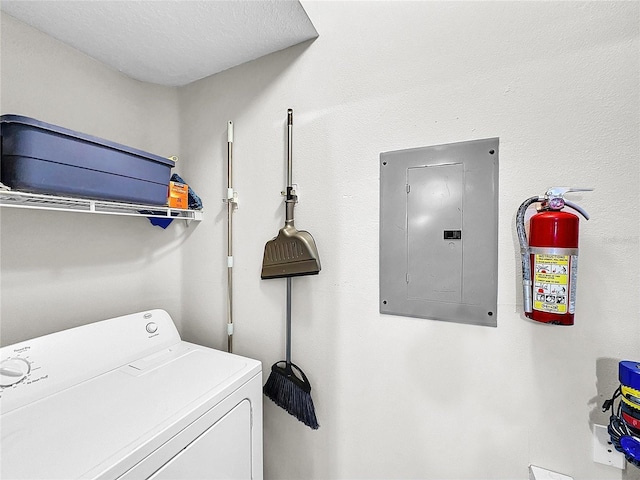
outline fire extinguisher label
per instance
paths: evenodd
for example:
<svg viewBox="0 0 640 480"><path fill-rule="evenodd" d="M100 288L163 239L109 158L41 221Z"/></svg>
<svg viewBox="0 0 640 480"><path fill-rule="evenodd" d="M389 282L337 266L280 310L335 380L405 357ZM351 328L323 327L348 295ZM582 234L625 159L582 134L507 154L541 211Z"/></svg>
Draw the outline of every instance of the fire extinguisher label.
<svg viewBox="0 0 640 480"><path fill-rule="evenodd" d="M573 300L569 305L569 297L573 297L570 293L570 278L574 273L571 267L570 255L565 255L535 254L534 262L534 296L533 309L541 311L560 314L573 313Z"/></svg>

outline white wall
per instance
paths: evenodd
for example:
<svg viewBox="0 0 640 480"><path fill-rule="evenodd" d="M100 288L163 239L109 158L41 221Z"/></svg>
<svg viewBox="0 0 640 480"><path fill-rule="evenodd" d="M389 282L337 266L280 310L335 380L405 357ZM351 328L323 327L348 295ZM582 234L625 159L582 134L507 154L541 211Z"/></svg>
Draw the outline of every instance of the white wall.
<svg viewBox="0 0 640 480"><path fill-rule="evenodd" d="M264 245L284 223L281 190L285 184L286 108L294 108L294 180L303 188L295 225L314 234L324 268L318 277L294 278L293 359L310 377L320 428L315 433L265 399L265 474L272 479L382 478L525 479L529 462L583 479L640 478L632 466L625 472L593 463L591 456L592 423L607 421L599 407L615 386L617 360L640 357L639 194L638 3L508 2L304 2L304 6L321 36L312 43L296 46L180 89L182 154L189 158L185 174L207 201L207 218L184 245L185 288L183 333L191 340L224 347L225 215L221 199L225 196L226 120L235 121L235 185L240 201L235 223L236 352L262 359L267 376L270 365L284 356L284 280L260 281L260 267ZM378 314L378 155L382 151L493 137L500 136L500 180L498 329ZM582 225L576 326L565 328L531 323L521 316L520 267L514 224L516 209L525 198L541 194L552 184L595 188L594 192L573 196L593 217Z"/></svg>
<svg viewBox="0 0 640 480"><path fill-rule="evenodd" d="M294 180L302 186L295 225L314 234L324 267L319 276L294 279L293 359L310 376L320 429L313 432L265 399L265 475L270 479L337 478L525 479L529 462L584 479L640 478L631 466L626 473L591 462L591 425L607 421L599 407L615 386L617 360L640 357L639 167L638 28L640 13L638 3L410 2L307 2L303 3L321 37L174 91L133 82L7 17L2 22L2 113L21 113L159 153L179 153L184 163L178 169L204 199L206 220L194 228L174 225L164 232L137 219L2 210L2 344L82 323L153 306L165 307L177 319L184 338L220 348L225 347L225 271L226 121L236 122L235 185L241 203L235 218L235 351L264 361L265 379L270 365L284 356L284 280L259 280L263 246L283 224L282 190L285 180L285 109L294 107ZM378 154L383 151L467 140L500 136L500 190L498 328L488 328L378 314ZM576 326L568 328L539 325L522 319L514 212L524 199L543 192L549 185L595 186L595 192L572 197L593 216L582 227Z"/></svg>
<svg viewBox="0 0 640 480"><path fill-rule="evenodd" d="M145 219L2 208L0 212L1 320L1 341L3 345L66 328L153 307L165 308L180 320L181 273L180 245L187 233L182 225L174 225L165 231L153 226ZM134 81L3 13L2 17L1 80L1 112L24 115L162 155L173 155L179 152L177 90Z"/></svg>

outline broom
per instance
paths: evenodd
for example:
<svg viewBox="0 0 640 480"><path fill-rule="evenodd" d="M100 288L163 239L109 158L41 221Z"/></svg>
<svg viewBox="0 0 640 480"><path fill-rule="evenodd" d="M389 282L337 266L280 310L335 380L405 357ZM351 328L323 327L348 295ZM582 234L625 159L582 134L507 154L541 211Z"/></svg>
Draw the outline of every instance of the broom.
<svg viewBox="0 0 640 480"><path fill-rule="evenodd" d="M317 274L321 268L316 245L312 236L307 231L298 231L294 226L294 208L297 198L293 189L292 176L292 155L293 109L287 109L287 186L285 204L285 225L280 231L277 237L268 242L265 246L261 276L262 279L266 279L286 277L286 359L273 365L269 376L263 388L264 394L282 408L312 429L319 427L310 393L311 386L304 372L296 365L291 362L291 302L292 276L309 275Z"/></svg>
<svg viewBox="0 0 640 480"><path fill-rule="evenodd" d="M287 277L286 326L286 360L275 363L271 368L271 372L263 388L264 394L280 407L314 430L319 428L311 395L311 386L304 372L296 365L291 362L291 277Z"/></svg>

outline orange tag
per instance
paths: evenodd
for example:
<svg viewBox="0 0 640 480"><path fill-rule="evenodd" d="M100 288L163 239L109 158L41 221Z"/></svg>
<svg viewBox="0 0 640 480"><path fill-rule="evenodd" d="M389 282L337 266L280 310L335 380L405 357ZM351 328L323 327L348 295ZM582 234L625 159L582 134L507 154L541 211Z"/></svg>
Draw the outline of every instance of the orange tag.
<svg viewBox="0 0 640 480"><path fill-rule="evenodd" d="M188 186L187 184L170 181L169 189L168 207L173 208L188 209Z"/></svg>

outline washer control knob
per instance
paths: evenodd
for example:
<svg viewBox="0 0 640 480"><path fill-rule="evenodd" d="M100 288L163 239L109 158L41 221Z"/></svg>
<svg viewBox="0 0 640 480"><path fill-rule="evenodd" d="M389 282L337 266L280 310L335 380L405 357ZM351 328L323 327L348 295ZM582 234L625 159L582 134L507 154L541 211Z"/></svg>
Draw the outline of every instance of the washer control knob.
<svg viewBox="0 0 640 480"><path fill-rule="evenodd" d="M155 322L151 322L146 325L146 331L151 334L155 333L157 331L158 327L156 323Z"/></svg>
<svg viewBox="0 0 640 480"><path fill-rule="evenodd" d="M7 387L21 382L29 374L31 367L30 363L26 360L22 358L10 358L0 362L0 386Z"/></svg>

